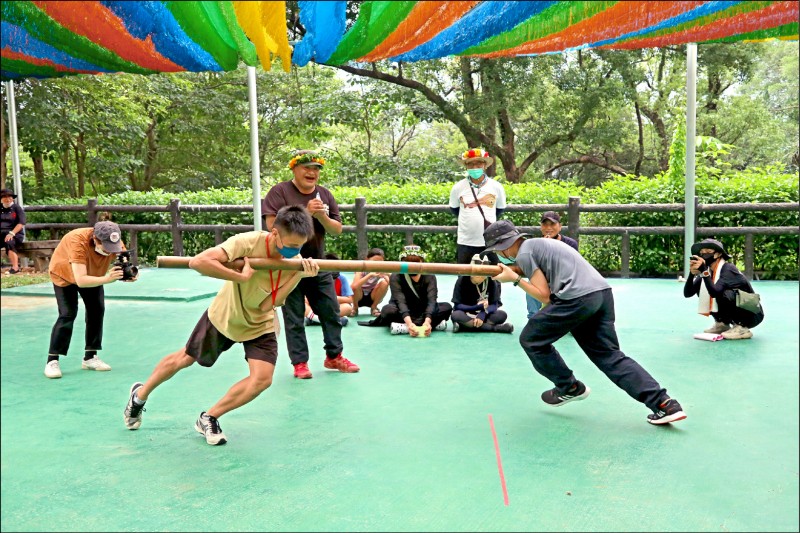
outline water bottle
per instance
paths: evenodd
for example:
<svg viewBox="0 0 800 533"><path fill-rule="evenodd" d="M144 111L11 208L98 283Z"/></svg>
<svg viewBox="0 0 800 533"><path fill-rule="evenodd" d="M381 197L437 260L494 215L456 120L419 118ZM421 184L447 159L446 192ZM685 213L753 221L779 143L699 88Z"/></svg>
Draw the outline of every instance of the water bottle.
<svg viewBox="0 0 800 533"><path fill-rule="evenodd" d="M329 215L329 208L328 204L325 204L323 203L325 209L326 215ZM317 191L316 194L316 200L318 200L322 201L319 191Z"/></svg>

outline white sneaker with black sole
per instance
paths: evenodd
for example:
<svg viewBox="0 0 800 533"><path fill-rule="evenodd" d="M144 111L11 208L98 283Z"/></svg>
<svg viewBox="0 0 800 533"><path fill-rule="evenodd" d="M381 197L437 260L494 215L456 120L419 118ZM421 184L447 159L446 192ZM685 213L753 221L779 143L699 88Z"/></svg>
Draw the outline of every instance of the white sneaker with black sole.
<svg viewBox="0 0 800 533"><path fill-rule="evenodd" d="M202 412L196 422L195 427L196 431L204 435L208 444L211 445L224 445L227 441L225 436L222 431L217 418L207 414L206 412Z"/></svg>
<svg viewBox="0 0 800 533"><path fill-rule="evenodd" d="M58 360L48 361L44 371L44 375L48 378L53 379L57 379L62 377L62 373L60 368L60 364Z"/></svg>

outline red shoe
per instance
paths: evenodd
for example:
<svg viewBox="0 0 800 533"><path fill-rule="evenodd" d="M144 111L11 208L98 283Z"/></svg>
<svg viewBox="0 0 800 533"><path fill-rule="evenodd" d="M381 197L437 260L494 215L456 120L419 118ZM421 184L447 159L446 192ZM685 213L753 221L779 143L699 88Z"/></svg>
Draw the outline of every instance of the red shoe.
<svg viewBox="0 0 800 533"><path fill-rule="evenodd" d="M307 363L299 363L294 366L294 377L301 379L310 379L313 377L308 367Z"/></svg>
<svg viewBox="0 0 800 533"><path fill-rule="evenodd" d="M352 373L359 372L360 368L359 366L345 358L340 353L337 357L333 358L326 357L324 364L325 368L338 370L344 373Z"/></svg>

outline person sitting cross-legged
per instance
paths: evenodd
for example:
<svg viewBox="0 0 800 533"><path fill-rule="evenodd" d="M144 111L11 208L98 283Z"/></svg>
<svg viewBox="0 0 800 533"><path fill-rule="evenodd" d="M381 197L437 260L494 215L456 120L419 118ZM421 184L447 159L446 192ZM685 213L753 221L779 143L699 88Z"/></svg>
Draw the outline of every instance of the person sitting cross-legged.
<svg viewBox="0 0 800 533"><path fill-rule="evenodd" d="M453 331L460 332L472 331L477 332L494 332L513 333L513 324L506 323L507 313L500 308L502 304L499 293L499 283L486 276L473 275L471 276L459 276L455 284L452 301L454 308L452 313ZM492 263L487 256L482 257L475 253L470 264L477 265L491 265Z"/></svg>
<svg viewBox="0 0 800 533"><path fill-rule="evenodd" d="M377 272L357 272L354 276L351 286L353 293L353 309L350 316L357 316L359 307L370 307L372 316L380 316L380 311L378 308L389 290L389 274ZM385 252L380 248L371 248L367 253L366 261L385 261Z"/></svg>
<svg viewBox="0 0 800 533"><path fill-rule="evenodd" d="M370 321L359 321L359 325L378 326L388 326L392 334L408 334L413 337L422 336L429 336L433 329L444 330L452 312L452 306L447 302L437 302L438 292L436 276L428 274L405 274L395 273L390 276L390 285L391 295L390 302L381 309L380 316ZM407 245L400 254L399 259L406 262L424 262L427 256L417 245Z"/></svg>

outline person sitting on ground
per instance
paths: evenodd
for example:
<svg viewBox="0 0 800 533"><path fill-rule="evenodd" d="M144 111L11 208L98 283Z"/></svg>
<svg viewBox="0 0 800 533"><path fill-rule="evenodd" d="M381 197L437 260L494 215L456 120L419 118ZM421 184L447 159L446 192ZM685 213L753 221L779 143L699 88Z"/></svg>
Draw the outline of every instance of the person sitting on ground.
<svg viewBox="0 0 800 533"><path fill-rule="evenodd" d="M221 445L228 442L217 420L223 415L252 401L271 385L278 354L276 309L282 306L301 280L317 277L319 266L313 258L301 258L303 271L255 270L250 266L249 258L263 258L284 259L298 256L299 249L314 236L312 217L302 206L284 206L278 210L268 232L260 230L240 233L192 258L188 266L201 274L226 281L209 307L202 315L185 346L165 357L158 363L145 383L137 382L132 385L124 412L124 423L129 430L137 430L141 426L145 403L156 388L195 363L210 368L223 353L237 343L242 343L250 374L233 385L215 405L200 414L195 425L196 431L203 434L208 445ZM229 268L223 264L240 258L244 260L240 272Z"/></svg>
<svg viewBox="0 0 800 533"><path fill-rule="evenodd" d="M554 211L548 211L542 214L540 222L540 229L543 238L547 238L560 241L568 245L579 252L579 246L577 241L560 233L562 228L560 214ZM526 318L530 319L542 308L542 303L526 293L526 302L528 313Z"/></svg>
<svg viewBox="0 0 800 533"><path fill-rule="evenodd" d="M2 208L0 208L0 250L5 250L11 264L8 274L16 274L20 272L19 257L17 250L23 243L25 234L24 227L26 223L25 213L22 207L14 201L18 196L8 189L2 189L0 192L0 202L2 202Z"/></svg>
<svg viewBox="0 0 800 533"><path fill-rule="evenodd" d="M342 326L346 326L353 309L353 292L347 278L339 272L331 272L334 281L335 291L340 308L339 315ZM309 303L307 297L305 300L305 325L320 325L320 319L313 311ZM326 253L324 257L328 260L339 260L340 258L335 253Z"/></svg>
<svg viewBox="0 0 800 533"><path fill-rule="evenodd" d="M389 274L376 272L356 272L351 287L353 291L353 299L354 305L350 316L357 316L359 307L370 307L372 316L379 316L380 314L378 307L383 300L389 290ZM366 260L371 261L385 261L385 252L380 248L373 248L368 251Z"/></svg>
<svg viewBox="0 0 800 533"><path fill-rule="evenodd" d="M391 297L389 303L382 308L379 316L371 321L359 322L359 325L379 326L389 326L392 334L409 334L413 337L430 335L432 329L445 330L447 321L452 314L452 306L447 302L437 302L438 292L436 277L432 275L394 273L390 277ZM423 263L428 255L416 245L407 245L399 255L400 261Z"/></svg>
<svg viewBox="0 0 800 533"><path fill-rule="evenodd" d="M502 304L499 293L499 282L482 275L473 275L471 276L459 276L455 284L452 301L453 305L452 319L454 332L464 332L468 331L483 332L494 332L513 333L513 324L506 323L507 313L500 308ZM482 258L478 253L472 257L471 265L491 265L492 263L486 255Z"/></svg>
<svg viewBox="0 0 800 533"><path fill-rule="evenodd" d="M749 339L754 335L750 330L761 323L764 318L763 308L757 314L736 306L736 290L748 293L755 292L747 279L733 264L726 261L730 258L720 242L713 239L705 239L691 246L690 274L684 287L684 295L687 299L697 294L699 298L698 313L707 316L713 316L715 324L704 332L720 334L727 340Z"/></svg>

